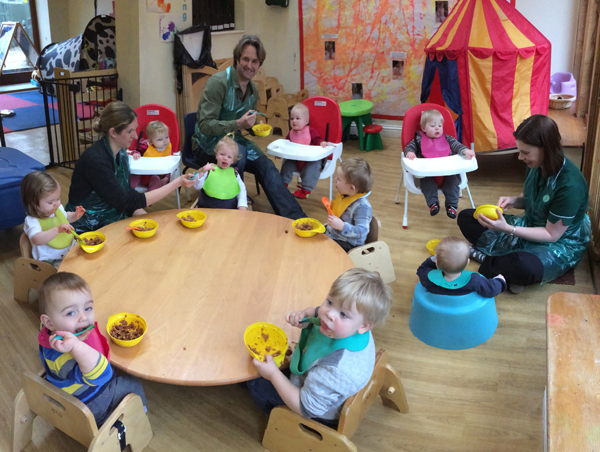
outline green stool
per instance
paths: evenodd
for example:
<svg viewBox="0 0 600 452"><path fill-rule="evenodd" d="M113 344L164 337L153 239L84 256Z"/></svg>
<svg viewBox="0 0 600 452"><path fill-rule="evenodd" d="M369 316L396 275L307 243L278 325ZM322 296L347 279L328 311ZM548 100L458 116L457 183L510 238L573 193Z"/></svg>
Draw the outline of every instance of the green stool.
<svg viewBox="0 0 600 452"><path fill-rule="evenodd" d="M363 129L363 125L368 125L372 124L371 112L373 108L373 103L370 101L362 99L356 99L339 103L340 110L342 118L342 131L343 129L342 142L348 139L351 123L355 121L359 137L359 146L361 151L364 151Z"/></svg>
<svg viewBox="0 0 600 452"><path fill-rule="evenodd" d="M383 150L383 146L380 134L382 127L381 125L373 124L369 125L365 125L363 130L366 135L366 152L369 152L373 149Z"/></svg>

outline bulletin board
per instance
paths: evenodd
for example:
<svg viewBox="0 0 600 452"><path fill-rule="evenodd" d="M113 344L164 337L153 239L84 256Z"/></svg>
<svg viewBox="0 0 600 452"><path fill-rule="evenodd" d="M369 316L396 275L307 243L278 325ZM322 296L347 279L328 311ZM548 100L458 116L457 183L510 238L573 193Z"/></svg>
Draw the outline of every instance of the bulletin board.
<svg viewBox="0 0 600 452"><path fill-rule="evenodd" d="M341 100L360 98L371 100L374 104L372 117L383 119L402 119L405 112L411 107L420 103L421 83L425 56L424 49L431 37L448 15L448 11L458 0L441 1L437 0L299 0L301 80L301 89L307 89L310 95L325 95Z"/></svg>

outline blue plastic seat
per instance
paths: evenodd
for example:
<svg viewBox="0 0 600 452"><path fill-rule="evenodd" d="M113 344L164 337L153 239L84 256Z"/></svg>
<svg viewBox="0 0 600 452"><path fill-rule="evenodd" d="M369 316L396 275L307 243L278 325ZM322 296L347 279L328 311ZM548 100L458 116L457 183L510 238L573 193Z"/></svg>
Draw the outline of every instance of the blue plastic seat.
<svg viewBox="0 0 600 452"><path fill-rule="evenodd" d="M485 298L474 292L470 294L455 296L440 295L428 293L419 281L415 289L409 321L409 326L414 336L426 344L438 348L450 350L460 350L475 347L487 341L494 333L498 324L498 318L494 298Z"/></svg>

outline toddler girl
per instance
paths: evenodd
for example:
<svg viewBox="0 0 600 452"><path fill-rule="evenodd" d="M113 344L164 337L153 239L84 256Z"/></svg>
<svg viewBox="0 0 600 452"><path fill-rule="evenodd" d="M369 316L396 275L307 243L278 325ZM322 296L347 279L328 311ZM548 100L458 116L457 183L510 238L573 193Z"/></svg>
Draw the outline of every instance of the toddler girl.
<svg viewBox="0 0 600 452"><path fill-rule="evenodd" d="M420 123L421 131L415 133L415 137L406 147L404 151L406 158L412 161L415 157L424 158L431 158L442 157L459 154L469 159L475 156L475 153L451 136L443 134L443 116L437 109L423 111ZM453 219L457 217L457 209L459 197L459 191L460 175L443 176L441 188L444 194L447 216ZM440 209L438 197L438 177L425 177L420 179L420 187L429 207L431 216L437 215Z"/></svg>
<svg viewBox="0 0 600 452"><path fill-rule="evenodd" d="M34 259L50 263L57 269L67 253L74 244L74 237L70 232L73 228L69 223L75 222L84 215L85 209L78 205L75 212L66 212L60 201L61 190L59 184L52 176L45 172L35 171L25 176L21 185L21 197L28 215L25 219L24 230L32 244L32 253Z"/></svg>
<svg viewBox="0 0 600 452"><path fill-rule="evenodd" d="M155 120L148 123L146 130L146 135L148 138L148 147L142 156L146 157L163 157L172 155L172 146L169 137L169 129L163 122ZM130 181L132 188L136 188L140 184L147 186L149 191L159 188L170 182L170 175L130 175ZM132 155L133 159L136 160L140 158L141 154L135 150Z"/></svg>
<svg viewBox="0 0 600 452"><path fill-rule="evenodd" d="M197 207L247 210L247 193L245 185L238 173L236 168L230 166L240 158L238 145L233 138L233 133L229 133L219 141L215 147L215 157L218 164L208 163L197 172L193 179L195 188L200 191Z"/></svg>
<svg viewBox="0 0 600 452"><path fill-rule="evenodd" d="M322 159L315 161L306 161L284 160L282 166L280 174L286 186L290 183L293 177L293 173L299 171L301 178L301 184L293 195L298 198L304 199L308 198L311 192L315 187L319 179L321 171L326 159ZM292 109L290 117L290 121L291 129L286 138L292 142L307 145L319 145L323 147L327 147L327 142L320 136L318 131L309 125L309 110L303 103L297 103Z"/></svg>

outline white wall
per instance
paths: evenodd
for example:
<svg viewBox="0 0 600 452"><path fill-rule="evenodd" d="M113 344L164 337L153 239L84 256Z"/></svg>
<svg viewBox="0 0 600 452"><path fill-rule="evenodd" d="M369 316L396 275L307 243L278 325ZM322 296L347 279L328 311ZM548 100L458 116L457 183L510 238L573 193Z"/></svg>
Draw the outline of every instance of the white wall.
<svg viewBox="0 0 600 452"><path fill-rule="evenodd" d="M552 44L551 69L551 74L558 72L573 72L573 67L576 41L577 21L579 1L575 0L516 0L516 9L528 19Z"/></svg>

